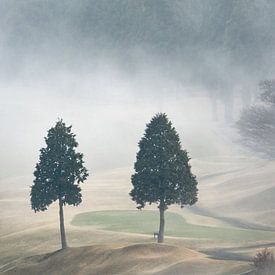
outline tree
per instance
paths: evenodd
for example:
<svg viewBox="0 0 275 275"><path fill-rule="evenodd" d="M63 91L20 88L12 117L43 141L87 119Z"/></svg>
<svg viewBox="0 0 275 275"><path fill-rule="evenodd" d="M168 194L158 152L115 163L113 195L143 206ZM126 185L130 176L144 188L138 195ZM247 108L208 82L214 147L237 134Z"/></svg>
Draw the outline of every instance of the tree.
<svg viewBox="0 0 275 275"><path fill-rule="evenodd" d="M66 127L65 123L61 120L58 120L55 126L48 131L48 134L45 140L47 147L40 150L40 154L39 161L36 166L34 173L35 178L34 183L31 187L31 207L35 212L47 210L48 206L58 199L59 205L60 230L62 250L67 247L64 223L63 207L67 204L76 206L80 204L82 200L81 189L79 184L87 179L88 175L87 169L84 167L83 154L75 152L75 149L78 145L75 139L75 135L71 131L72 126Z"/></svg>
<svg viewBox="0 0 275 275"><path fill-rule="evenodd" d="M261 93L260 98L263 102L268 103L270 103L275 104L275 79L271 80L265 80L260 82L259 85L259 86L262 91L262 95Z"/></svg>
<svg viewBox="0 0 275 275"><path fill-rule="evenodd" d="M256 273L254 274L267 274L265 275L271 274L269 275L274 274L275 268L275 264L273 252L267 248L264 248L256 253L256 254L253 258L253 263L256 268Z"/></svg>
<svg viewBox="0 0 275 275"><path fill-rule="evenodd" d="M196 178L191 172L191 167L188 163L190 159L186 151L181 149L181 145L179 136L165 114L160 113L155 115L147 126L144 135L139 143L139 149L134 167L135 171L131 178L133 186L130 195L137 204L137 208L141 209L145 207L146 203L150 204L154 203L158 204L160 219L158 241L161 244L164 240L164 232L165 220L164 213L171 204L178 204L182 207L185 205L193 205L197 200L197 182Z"/></svg>
<svg viewBox="0 0 275 275"><path fill-rule="evenodd" d="M242 138L241 141L242 143L253 151L273 159L275 156L275 80L267 80L265 81L261 81L259 85L262 92L259 98L259 102L250 107L243 110L240 118L237 123L237 127Z"/></svg>

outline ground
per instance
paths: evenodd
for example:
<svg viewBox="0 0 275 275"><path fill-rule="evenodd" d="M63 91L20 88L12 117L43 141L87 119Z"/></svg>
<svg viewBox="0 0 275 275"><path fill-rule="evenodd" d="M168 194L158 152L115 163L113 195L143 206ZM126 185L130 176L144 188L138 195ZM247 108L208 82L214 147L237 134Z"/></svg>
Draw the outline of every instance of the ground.
<svg viewBox="0 0 275 275"><path fill-rule="evenodd" d="M244 272L247 268L244 263L220 261L210 259L203 254L186 248L180 248L177 246L162 244L163 245L150 243L146 244L139 244L126 246L110 245L89 246L72 248L38 256L34 256L21 261L18 267L9 270L5 274L96 274L182 274L182 269L187 274L218 274L225 269L229 272Z"/></svg>
<svg viewBox="0 0 275 275"><path fill-rule="evenodd" d="M227 225L212 227L211 226L197 225L187 223L183 216L172 212L166 211L165 216L165 225L166 223L165 232L166 236L186 238L200 240L207 240L219 242L223 242L227 241L234 242L254 242L264 240L270 241L275 240L275 231L260 230L252 229L246 229ZM106 211L101 211L89 212L78 214L72 219L72 224L76 226L91 226L98 229L120 232L136 233L141 234L146 234L152 236L154 232L158 232L159 216L158 211L150 211L146 210L142 211L138 210L110 210Z"/></svg>
<svg viewBox="0 0 275 275"><path fill-rule="evenodd" d="M182 274L239 274L252 269L251 258L261 247L267 246L273 248L275 244L275 206L272 199L275 187L273 180L275 175L274 169L275 163L250 156L222 151L221 155L195 157L192 161L193 172L198 176L199 188L199 201L195 206L182 209L176 206L171 207L166 214L167 220L165 246L154 245L153 233L158 229L158 216L156 205L146 206L145 211L139 212L127 193L131 190L130 178L133 168L127 167L94 172L83 186L83 203L77 207L65 206L65 221L68 241L70 248L66 251L56 252L60 247L58 216L58 209L56 204L50 206L49 210L41 213L35 213L30 210L29 194L32 176L1 178L0 205L1 209L0 230L0 271L12 273L19 271L23 274L44 274L51 267L66 268L63 270L57 269L57 274L66 274L72 266L62 265L62 261L70 262L71 257L76 259L79 269L84 275L92 269L111 273L111 269L131 274L133 270L138 273ZM142 271L140 262L143 254L148 255L148 262ZM145 215L140 221L144 222L141 227L134 223L140 215Z"/></svg>

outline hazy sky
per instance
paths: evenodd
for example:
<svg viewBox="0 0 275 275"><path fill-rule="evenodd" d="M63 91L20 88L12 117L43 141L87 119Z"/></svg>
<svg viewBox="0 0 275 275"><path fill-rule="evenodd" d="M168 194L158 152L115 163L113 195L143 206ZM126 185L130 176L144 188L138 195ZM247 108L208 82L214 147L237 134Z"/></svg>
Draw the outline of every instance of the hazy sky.
<svg viewBox="0 0 275 275"><path fill-rule="evenodd" d="M242 1L236 1L236 7L223 0L218 4L214 1L98 1L31 1L2 0L0 4L2 15L0 21L0 111L1 122L0 141L0 178L31 174L38 159L39 150L44 144L43 138L59 117L68 124L72 124L89 169L94 171L119 167L132 167L137 150L137 145L149 120L156 112L166 112L181 136L183 144L190 152L191 156L198 157L219 153L220 148L218 143L211 139L218 128L225 127L221 122L213 123L210 100L206 96L211 95L230 106L232 94L237 98L234 108L239 110L239 92L253 90L264 73L268 76L273 74L274 61L267 66L268 70L258 70L250 64L261 64L273 60L275 56L266 57L264 47L268 53L272 52L272 36L265 32L259 32L263 37L259 37L254 32L259 29L268 30L272 24L273 4L268 10L264 9L266 1L262 0L263 6L254 1L245 18L236 11L246 9ZM253 19L260 6L260 12L267 13L255 23ZM250 38L255 42L251 48L244 52L247 42ZM235 35L236 27L229 22L237 22L240 36ZM214 14L223 14L226 22L221 18L215 18ZM224 113L223 106L218 105L218 113ZM231 47L233 38L237 47ZM269 41L263 47L260 41ZM241 18L248 21L236 21ZM210 15L211 8L215 13Z"/></svg>
<svg viewBox="0 0 275 275"><path fill-rule="evenodd" d="M63 118L67 124L71 124L80 144L79 149L84 153L87 164L91 170L116 168L133 165L137 148L137 144L145 129L145 125L156 112L166 112L183 137L183 144L190 144L193 134L190 129L198 127L205 127L201 123L211 121L211 112L209 112L209 102L201 97L189 97L184 93L178 93L170 89L174 83L160 77L154 82L141 74L130 78L114 68L108 68L104 67L98 71L76 74L65 72L33 81L24 79L1 87L1 100L0 104L1 122L1 131L0 138L2 145L0 155L1 173L2 177L16 175L23 173L30 173L38 159L39 150L44 144L43 137L47 134L47 130L52 127L58 118ZM188 141L186 143L184 135L185 130ZM196 104L200 109L199 113Z"/></svg>

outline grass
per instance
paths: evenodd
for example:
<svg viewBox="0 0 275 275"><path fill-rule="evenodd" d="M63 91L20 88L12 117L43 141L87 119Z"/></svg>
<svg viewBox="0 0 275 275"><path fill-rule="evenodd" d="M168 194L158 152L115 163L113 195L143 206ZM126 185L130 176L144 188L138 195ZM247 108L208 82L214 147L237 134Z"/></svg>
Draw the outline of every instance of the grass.
<svg viewBox="0 0 275 275"><path fill-rule="evenodd" d="M159 216L158 211L140 211L117 210L115 211L101 211L81 213L75 216L72 221L72 224L76 226L92 226L100 229L113 231L133 233L137 233L153 235L154 232L158 232ZM184 237L198 239L208 239L212 240L237 241L274 241L275 239L275 232L269 231L234 228L228 228L203 226L188 224L182 216L176 213L170 212L165 212L165 236Z"/></svg>

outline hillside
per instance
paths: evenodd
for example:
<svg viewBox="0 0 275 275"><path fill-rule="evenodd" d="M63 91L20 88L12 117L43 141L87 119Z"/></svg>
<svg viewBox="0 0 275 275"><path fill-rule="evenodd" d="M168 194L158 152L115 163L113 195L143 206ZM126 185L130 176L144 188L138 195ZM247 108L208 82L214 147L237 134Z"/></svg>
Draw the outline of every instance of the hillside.
<svg viewBox="0 0 275 275"><path fill-rule="evenodd" d="M247 263L235 262L229 262L213 260L208 258L203 254L192 250L169 245L149 244L138 244L123 247L108 245L69 248L64 251L57 251L53 253L30 257L22 260L14 267L10 267L10 269L3 274L19 274L23 275L34 274L105 274L219 274L222 272L239 272L250 269Z"/></svg>
<svg viewBox="0 0 275 275"><path fill-rule="evenodd" d="M274 188L274 163L238 154L236 150L232 151L233 146L227 147L223 144L230 144L228 140L223 141L216 136L215 143L215 155L201 155L197 152L197 157L192 160L192 165L199 181L199 201L195 207L181 209L175 206L170 208L169 212L182 216L183 220L177 219L177 227L170 225L176 225L173 219L171 223L167 214L167 227L166 244L197 253L194 257L186 259L179 256L155 255L149 258L154 262L149 266L145 266L149 272L156 272L181 274L179 270L191 270L187 268L197 268L197 274L208 267L211 275L232 268L239 268L240 263L235 261L243 260L242 265L249 267L251 256L255 255L257 249L266 246L274 246L273 230L266 230L266 225L274 225L273 202L267 200L267 196ZM12 272L20 271L20 274L30 274L34 269L43 275L43 269L55 265L54 261L63 263L68 256L66 263L70 263L72 257L79 259L83 257L83 261L78 262L82 272L86 272L85 268L108 268L112 265L117 266L111 259L115 259L126 274L130 272L129 268L140 268L140 258L136 258L137 266L133 265L133 252L124 254L123 247L132 247L139 243L150 243L154 240L152 234L158 226L158 219L147 218L151 223L146 227L130 229L124 227L127 221L115 230L109 226L117 226L110 217L106 218L101 226L92 224L88 226L75 226L71 224L73 218L86 212L103 213L110 211L138 211L129 196L131 168L120 168L94 172L93 177L83 187L83 203L78 207L65 207L65 219L68 242L71 247L70 250L52 253L60 248L60 242L57 204L52 205L45 213L35 213L30 209L29 200L29 184L32 180L31 176L1 179L2 189L0 193L1 216L0 225L0 271L17 266ZM103 265L93 266L93 254ZM268 203L268 214L265 208L257 208L256 205L264 204ZM146 207L146 211L157 210L156 205ZM210 260L207 256L213 255L223 261ZM208 152L213 148L212 143L208 142ZM204 140L211 135L204 132ZM165 262L161 269L157 262ZM242 200L247 202L246 207L241 204ZM153 255L151 251L143 253ZM93 215L92 222L97 222ZM166 263L165 256L170 263ZM69 269L74 266L65 266ZM160 259L155 262L156 257Z"/></svg>
<svg viewBox="0 0 275 275"><path fill-rule="evenodd" d="M228 217L245 222L274 227L275 223L274 216L270 215L275 206L273 202L274 186L274 162L257 159L242 157L230 157L226 160L220 159L220 163L213 163L208 166L209 172L212 170L213 174L211 173L201 179L202 184L200 191L200 200L194 212L214 217ZM222 163L224 172L217 173L213 172L215 168L221 167ZM233 168L237 164L240 169Z"/></svg>

